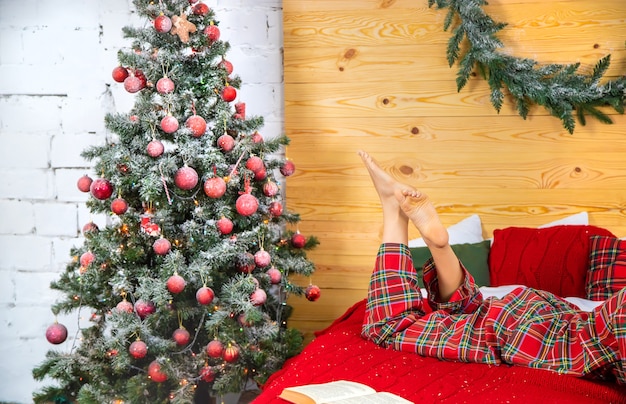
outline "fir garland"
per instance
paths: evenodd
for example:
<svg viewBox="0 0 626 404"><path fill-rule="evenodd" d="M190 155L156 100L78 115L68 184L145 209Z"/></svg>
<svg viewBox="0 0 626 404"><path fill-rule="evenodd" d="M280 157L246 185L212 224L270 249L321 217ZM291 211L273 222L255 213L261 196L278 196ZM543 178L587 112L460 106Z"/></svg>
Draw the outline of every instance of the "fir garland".
<svg viewBox="0 0 626 404"><path fill-rule="evenodd" d="M551 64L541 65L535 60L507 55L496 50L504 45L495 35L508 24L495 21L483 11L482 6L488 3L484 0L428 0L429 7L436 5L440 9L449 9L444 22L444 31L453 30L447 46L447 58L450 66L459 60L459 69L456 80L458 92L464 87L475 67L488 82L491 90L490 101L499 113L505 97L503 87L507 88L520 116L526 119L531 106L535 104L542 106L553 116L558 117L571 135L574 131L575 125L574 111L582 126L586 123L585 114L589 114L603 123L612 124L612 119L598 108L606 105L623 115L626 95L626 75L610 81L600 82L610 64L610 54L600 59L595 66L591 74L577 73L580 63L568 64ZM461 54L461 44L465 39L468 45L467 50Z"/></svg>

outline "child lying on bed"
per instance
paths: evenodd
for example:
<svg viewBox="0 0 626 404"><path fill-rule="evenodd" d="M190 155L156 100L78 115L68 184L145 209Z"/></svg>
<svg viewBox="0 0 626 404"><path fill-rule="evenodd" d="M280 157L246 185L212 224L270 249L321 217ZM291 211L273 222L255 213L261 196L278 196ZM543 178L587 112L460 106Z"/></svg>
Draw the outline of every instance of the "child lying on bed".
<svg viewBox="0 0 626 404"><path fill-rule="evenodd" d="M427 196L393 179L366 152L359 152L381 200L383 213L383 230L382 241L370 281L362 335L380 345L395 349L443 359L490 364L505 363L549 370L578 377L615 378L618 383L626 384L626 287L591 312L581 311L561 298L547 292L523 287L517 288L500 299L483 297L472 277L459 261L448 243L448 234ZM426 313L422 296L408 245L408 228L409 220L416 226L432 255L432 259L424 267L424 284L428 292L432 312Z"/></svg>

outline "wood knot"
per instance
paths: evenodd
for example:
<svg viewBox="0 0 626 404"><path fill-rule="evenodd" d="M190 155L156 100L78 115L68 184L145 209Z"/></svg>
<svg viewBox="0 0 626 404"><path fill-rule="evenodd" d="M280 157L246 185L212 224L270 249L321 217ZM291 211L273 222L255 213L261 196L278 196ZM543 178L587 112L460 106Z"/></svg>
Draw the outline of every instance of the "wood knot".
<svg viewBox="0 0 626 404"><path fill-rule="evenodd" d="M419 129L417 127L413 127L411 130L411 132L413 135L417 135L419 133Z"/></svg>
<svg viewBox="0 0 626 404"><path fill-rule="evenodd" d="M350 48L344 54L344 58L349 59L353 58L356 54L357 53L356 49Z"/></svg>
<svg viewBox="0 0 626 404"><path fill-rule="evenodd" d="M403 174L405 175L409 175L413 174L414 171L413 168L405 165L403 165L399 167L399 171Z"/></svg>
<svg viewBox="0 0 626 404"><path fill-rule="evenodd" d="M385 105L388 105L390 101L388 98L383 98L382 102L384 106Z"/></svg>
<svg viewBox="0 0 626 404"><path fill-rule="evenodd" d="M381 3L380 7L383 8L387 8L394 4L396 0L383 0Z"/></svg>
<svg viewBox="0 0 626 404"><path fill-rule="evenodd" d="M596 43L596 44L593 45L593 48L596 49L600 48L600 45Z"/></svg>
<svg viewBox="0 0 626 404"><path fill-rule="evenodd" d="M582 172L582 169L579 167L575 167L574 170L577 174L578 173Z"/></svg>

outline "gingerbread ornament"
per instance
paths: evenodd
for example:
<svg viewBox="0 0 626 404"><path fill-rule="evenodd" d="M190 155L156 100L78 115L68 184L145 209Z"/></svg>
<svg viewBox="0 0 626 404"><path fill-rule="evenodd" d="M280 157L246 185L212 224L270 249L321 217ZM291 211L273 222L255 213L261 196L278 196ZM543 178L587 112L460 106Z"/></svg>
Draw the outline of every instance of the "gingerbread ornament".
<svg viewBox="0 0 626 404"><path fill-rule="evenodd" d="M181 41L185 43L189 42L189 37L190 33L194 33L197 29L195 25L187 20L187 15L181 12L181 16L172 16L172 27L170 33L174 35L178 35Z"/></svg>

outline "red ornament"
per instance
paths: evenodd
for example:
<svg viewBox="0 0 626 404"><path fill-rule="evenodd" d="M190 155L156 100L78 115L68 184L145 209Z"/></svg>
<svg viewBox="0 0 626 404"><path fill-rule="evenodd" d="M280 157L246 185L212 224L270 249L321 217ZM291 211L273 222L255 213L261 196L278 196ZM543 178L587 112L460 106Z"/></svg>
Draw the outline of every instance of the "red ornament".
<svg viewBox="0 0 626 404"><path fill-rule="evenodd" d="M215 295L212 289L208 287L204 286L203 285L196 293L196 299L200 305L207 305L211 303L212 303L213 299L214 299Z"/></svg>
<svg viewBox="0 0 626 404"><path fill-rule="evenodd" d="M199 179L196 170L188 166L184 166L179 168L174 177L174 181L177 187L183 190L190 190L194 188L197 184Z"/></svg>
<svg viewBox="0 0 626 404"><path fill-rule="evenodd" d="M89 222L83 226L82 231L84 235L87 235L92 233L96 233L99 231L99 227L93 222L91 221Z"/></svg>
<svg viewBox="0 0 626 404"><path fill-rule="evenodd" d="M140 340L137 340L132 343L131 344L129 348L129 352L132 357L136 359L140 359L146 356L148 350L147 346L144 342Z"/></svg>
<svg viewBox="0 0 626 404"><path fill-rule="evenodd" d="M124 88L130 93L135 93L139 91L144 88L144 84L142 80L135 75L129 75L124 81Z"/></svg>
<svg viewBox="0 0 626 404"><path fill-rule="evenodd" d="M280 283L282 276L281 272L277 269L274 267L272 267L267 270L266 274L269 276L271 285L272 284L276 284Z"/></svg>
<svg viewBox="0 0 626 404"><path fill-rule="evenodd" d="M246 165L244 166L250 170L255 173L258 171L263 170L265 167L262 159L257 156L252 156L246 161Z"/></svg>
<svg viewBox="0 0 626 404"><path fill-rule="evenodd" d="M303 235L298 232L293 235L291 239L291 243L293 247L298 248L302 248L304 247L306 243L306 239Z"/></svg>
<svg viewBox="0 0 626 404"><path fill-rule="evenodd" d="M206 4L202 3L198 3L193 6L192 9L193 14L201 16L203 16L207 15L209 11L209 7Z"/></svg>
<svg viewBox="0 0 626 404"><path fill-rule="evenodd" d="M179 328L174 331L172 336L177 345L182 346L183 346L187 345L190 340L190 335L188 331L184 328Z"/></svg>
<svg viewBox="0 0 626 404"><path fill-rule="evenodd" d="M162 237L158 239L153 243L153 249L156 254L163 256L169 253L171 249L171 243L165 238Z"/></svg>
<svg viewBox="0 0 626 404"><path fill-rule="evenodd" d="M283 212L283 208L282 203L281 203L277 201L274 201L270 203L269 207L269 211L272 216L276 217L280 216Z"/></svg>
<svg viewBox="0 0 626 404"><path fill-rule="evenodd" d="M135 302L134 307L135 311L141 319L145 319L148 316L152 314L156 311L156 307L153 302L149 301L139 300Z"/></svg>
<svg viewBox="0 0 626 404"><path fill-rule="evenodd" d="M306 288L305 292L305 296L308 300L313 302L319 299L321 292L319 287L315 285L310 285Z"/></svg>
<svg viewBox="0 0 626 404"><path fill-rule="evenodd" d="M226 235L231 233L234 227L234 226L233 222L229 219L225 217L223 217L217 221L216 224L218 230L222 235Z"/></svg>
<svg viewBox="0 0 626 404"><path fill-rule="evenodd" d="M211 198L216 199L221 197L225 194L226 190L226 183L223 178L219 177L211 177L206 180L203 187L206 195Z"/></svg>
<svg viewBox="0 0 626 404"><path fill-rule="evenodd" d="M79 261L82 267L87 267L94 261L95 257L95 255L90 251L84 252L81 256Z"/></svg>
<svg viewBox="0 0 626 404"><path fill-rule="evenodd" d="M147 147L146 148L147 154L151 157L155 158L160 156L163 154L164 150L164 146L162 142L158 140L155 139L148 143Z"/></svg>
<svg viewBox="0 0 626 404"><path fill-rule="evenodd" d="M216 339L209 342L206 348L206 352L208 356L214 358L221 358L224 352L224 347L223 343Z"/></svg>
<svg viewBox="0 0 626 404"><path fill-rule="evenodd" d="M171 93L173 92L175 88L175 84L174 83L170 78L166 77L163 77L158 80L156 85L157 91L161 94L166 94Z"/></svg>
<svg viewBox="0 0 626 404"><path fill-rule="evenodd" d="M254 259L255 263L258 267L263 268L269 265L271 261L271 257L269 253L263 249L258 251L254 254Z"/></svg>
<svg viewBox="0 0 626 404"><path fill-rule="evenodd" d="M213 382L216 376L216 372L209 366L205 366L201 369L200 374L200 376L202 380L206 382Z"/></svg>
<svg viewBox="0 0 626 404"><path fill-rule="evenodd" d="M132 313L134 310L132 303L131 303L125 299L121 301L116 305L116 309L119 313L120 312Z"/></svg>
<svg viewBox="0 0 626 404"><path fill-rule="evenodd" d="M219 28L215 25L212 24L208 26L203 31L209 41L209 45L219 40L220 36L220 32Z"/></svg>
<svg viewBox="0 0 626 404"><path fill-rule="evenodd" d="M237 212L243 216L250 216L256 212L258 208L259 204L258 200L252 194L246 193L238 197L236 204L236 208Z"/></svg>
<svg viewBox="0 0 626 404"><path fill-rule="evenodd" d="M159 361L153 360L150 364L148 368L148 374L149 376L154 382L161 383L166 381L168 377L167 374L161 371L161 365L157 362Z"/></svg>
<svg viewBox="0 0 626 404"><path fill-rule="evenodd" d="M267 181L263 186L263 193L267 196L271 197L277 195L279 190L278 186L275 182L271 181Z"/></svg>
<svg viewBox="0 0 626 404"><path fill-rule="evenodd" d="M78 189L82 192L88 192L90 191L90 187L93 181L92 178L85 174L86 175L84 175L78 179L77 184Z"/></svg>
<svg viewBox="0 0 626 404"><path fill-rule="evenodd" d="M207 126L206 121L200 116L196 115L192 115L186 120L185 125L188 129L190 129L194 137L200 137L205 134Z"/></svg>
<svg viewBox="0 0 626 404"><path fill-rule="evenodd" d="M129 75L129 73L127 69L121 66L118 66L113 69L112 73L112 77L114 81L121 83L123 83L125 80Z"/></svg>
<svg viewBox="0 0 626 404"><path fill-rule="evenodd" d="M223 150L225 152L230 152L234 148L235 142L235 141L232 136L228 135L229 134L224 134L217 139L217 146Z"/></svg>
<svg viewBox="0 0 626 404"><path fill-rule="evenodd" d="M240 256L238 263L237 262L238 271L244 273L250 273L255 269L256 265L254 261L254 257L251 253L247 252L244 255Z"/></svg>
<svg viewBox="0 0 626 404"><path fill-rule="evenodd" d="M167 288L171 293L176 294L177 294L183 291L185 287L186 283L185 279L179 275L178 274L174 274L168 279L166 284Z"/></svg>
<svg viewBox="0 0 626 404"><path fill-rule="evenodd" d="M293 162L289 160L286 160L280 169L281 174L286 177L291 176L295 171L295 166Z"/></svg>
<svg viewBox="0 0 626 404"><path fill-rule="evenodd" d="M161 119L160 125L161 129L166 133L170 134L175 132L177 131L179 127L179 123L177 119L171 115L167 115Z"/></svg>
<svg viewBox="0 0 626 404"><path fill-rule="evenodd" d="M229 75L230 76L232 74L233 70L233 64L227 60L223 59L218 65L218 67L220 67L226 70L228 76Z"/></svg>
<svg viewBox="0 0 626 404"><path fill-rule="evenodd" d="M267 172L265 168L263 168L255 172L254 173L254 179L257 181L262 181L266 179L267 177Z"/></svg>
<svg viewBox="0 0 626 404"><path fill-rule="evenodd" d="M227 102L230 102L236 99L237 93L236 89L233 87L228 85L222 89L222 99Z"/></svg>
<svg viewBox="0 0 626 404"><path fill-rule="evenodd" d="M97 199L102 200L108 199L112 195L113 191L113 187L111 183L106 179L102 178L98 178L91 183L90 190L91 194Z"/></svg>
<svg viewBox="0 0 626 404"><path fill-rule="evenodd" d="M252 139L255 144L263 143L264 140L262 135L258 132L256 132L252 135Z"/></svg>
<svg viewBox="0 0 626 404"><path fill-rule="evenodd" d="M240 119L245 119L246 108L246 104L242 102L239 102L235 104L235 108L236 114Z"/></svg>
<svg viewBox="0 0 626 404"><path fill-rule="evenodd" d="M262 289L257 289L250 295L250 300L253 305L258 306L262 305L266 302L267 298L267 296L266 292Z"/></svg>
<svg viewBox="0 0 626 404"><path fill-rule="evenodd" d="M54 324L50 325L47 329L45 334L48 341L53 344L60 344L64 342L67 338L68 333L67 328L63 325L59 323L55 322Z"/></svg>
<svg viewBox="0 0 626 404"><path fill-rule="evenodd" d="M237 361L239 357L240 351L238 347L233 345L229 344L227 348L224 351L223 355L223 359L227 362L232 363Z"/></svg>
<svg viewBox="0 0 626 404"><path fill-rule="evenodd" d="M167 16L163 15L159 15L155 20L154 22L154 26L157 31L161 33L165 33L169 32L172 27L172 23L171 19Z"/></svg>
<svg viewBox="0 0 626 404"><path fill-rule="evenodd" d="M112 212L118 215L121 215L127 212L128 208L128 203L122 198L115 198L111 203L111 208Z"/></svg>
<svg viewBox="0 0 626 404"><path fill-rule="evenodd" d="M145 75L142 70L138 69L135 69L134 72L134 76L138 78L140 81L142 85L142 88L145 88L147 84L147 79Z"/></svg>

